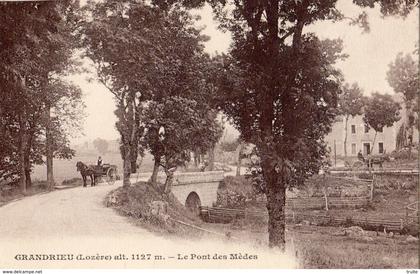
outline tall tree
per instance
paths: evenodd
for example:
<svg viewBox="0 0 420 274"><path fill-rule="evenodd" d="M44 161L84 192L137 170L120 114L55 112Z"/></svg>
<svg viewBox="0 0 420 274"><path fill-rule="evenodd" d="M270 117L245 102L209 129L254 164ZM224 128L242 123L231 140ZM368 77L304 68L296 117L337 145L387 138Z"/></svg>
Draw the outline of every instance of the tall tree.
<svg viewBox="0 0 420 274"><path fill-rule="evenodd" d="M145 115L146 132L143 140L146 146L155 157L160 156L159 165L163 168L167 176L164 188L164 193L169 193L172 188L173 177L177 167L185 165L190 159L191 151L195 148L199 148L205 150L217 142L221 135L222 130L215 120L216 112L198 105L197 101L177 96L168 96L159 101L152 101ZM156 182L151 183L156 184Z"/></svg>
<svg viewBox="0 0 420 274"><path fill-rule="evenodd" d="M364 110L364 115L363 119L366 125L367 126L374 129L375 133L372 146L372 154L375 146L376 137L378 132L382 132L384 127L391 127L396 122L400 120L399 112L401 108L399 104L393 100L392 96L385 94L380 94L376 92L366 99Z"/></svg>
<svg viewBox="0 0 420 274"><path fill-rule="evenodd" d="M363 106L364 102L363 93L357 83L353 83L351 86L346 83L343 87L342 92L339 98L339 114L344 115L344 126L345 130L344 145L344 155L347 156L347 148L348 126L348 121L350 117L354 117L357 115L361 115L363 110Z"/></svg>
<svg viewBox="0 0 420 274"><path fill-rule="evenodd" d="M418 61L415 61L410 54L403 55L402 53L399 53L394 61L389 65L389 69L387 73L387 80L396 93L402 95L404 101L406 114L404 118L405 121L402 123L397 136L397 149L400 149L409 143L408 139L413 138L413 128L418 120L419 114L417 105L419 98L419 78Z"/></svg>
<svg viewBox="0 0 420 274"><path fill-rule="evenodd" d="M211 132L213 124L207 118L215 119L209 103L209 96L214 88L206 81L207 73L202 67L211 62L203 53L202 43L205 39L193 25L193 17L180 7L161 9L145 3L133 0L131 1L110 1L91 3L86 9L87 18L84 26L83 45L87 47L86 54L97 65L98 79L115 95L117 107L117 128L121 136L121 152L124 163L124 186L130 185L129 178L134 169L130 165L137 156L139 150L149 148L154 156L155 166L151 181L156 182L157 169L164 164L166 171L174 171L173 167L186 159L183 155L186 149L193 150L190 143L206 139L197 137L187 141L178 148L171 147L176 144L170 140L177 140L181 137L190 138L192 133L199 135ZM183 117L183 111L174 109L172 117L169 106L175 107L174 102L186 103L184 111L191 114L191 118ZM208 125L209 131L202 131L203 127L198 126L203 118ZM178 132L166 127L177 123L180 125ZM201 129L200 133L190 128L194 125ZM197 143L197 147L204 147L205 142ZM184 130L193 132L187 134ZM162 141L162 136L167 136Z"/></svg>
<svg viewBox="0 0 420 274"><path fill-rule="evenodd" d="M59 2L1 3L0 8L1 19L0 29L1 35L0 42L2 46L0 53L2 61L0 70L4 72L0 77L3 83L2 87L12 89L14 93L4 93L5 96L11 96L5 102L15 101L17 107L9 113L7 121L2 119L3 130L2 134L8 135L7 130L11 134L16 134L15 140L19 158L17 164L21 170L17 175L20 179L21 189L25 192L27 186L30 186L30 170L33 163L43 163L41 155L46 155L48 160L48 175L52 174L53 142L49 141L45 145L45 131L50 132L54 131L65 139L68 133L64 128L64 124L56 124L67 119L63 117L56 118L54 123L59 126L55 128L48 126L52 120L48 113L51 113L51 108L70 109L70 107L61 108L58 103L66 99L57 99L57 96L68 94L54 89L65 71L71 70L74 63L72 58L73 50L75 45L73 33L77 17L74 12L78 5L78 1L63 1ZM80 100L74 100L69 106L77 107ZM74 124L81 120L70 117ZM6 155L4 159L11 160L15 157ZM7 106L1 105L3 112L8 110ZM70 90L80 93L72 86ZM68 100L76 99L69 96ZM47 146L48 153L44 153ZM44 135L43 143L40 143Z"/></svg>
<svg viewBox="0 0 420 274"><path fill-rule="evenodd" d="M336 8L337 0L326 1L292 0L238 1L208 1L213 7L222 27L231 31L233 39L230 52L231 59L225 67L230 76L222 82L222 89L227 90L223 108L233 121L245 140L256 145L260 154L262 170L266 185L267 205L269 216L269 246L284 248L285 242L284 234L285 228L284 208L286 187L304 181L305 177L317 172L326 151L322 138L328 131L333 120L340 84L340 74L333 66L336 61L344 56L340 53L342 46L341 42L336 40L321 41L313 34L304 32L304 27L323 20L342 20L347 18ZM355 4L365 7L373 7L378 3L383 15L407 15L408 11L419 5L417 1L356 0ZM368 29L366 12L355 18L350 20L350 24L357 24ZM184 0L188 4L195 2ZM172 1L155 1L167 3Z"/></svg>
<svg viewBox="0 0 420 274"><path fill-rule="evenodd" d="M159 38L156 27L162 25L153 10L138 1L111 1L97 2L89 1L84 10L82 45L86 48L85 55L93 61L96 66L98 79L114 96L117 106L115 113L117 117L116 127L120 135L120 150L123 161L123 187L130 186L130 174L136 171L137 155L143 151L138 142L143 130L141 123L141 118L144 106L149 99L152 91L150 83L156 80L149 71L159 65L155 56L159 48L153 46L158 44Z"/></svg>

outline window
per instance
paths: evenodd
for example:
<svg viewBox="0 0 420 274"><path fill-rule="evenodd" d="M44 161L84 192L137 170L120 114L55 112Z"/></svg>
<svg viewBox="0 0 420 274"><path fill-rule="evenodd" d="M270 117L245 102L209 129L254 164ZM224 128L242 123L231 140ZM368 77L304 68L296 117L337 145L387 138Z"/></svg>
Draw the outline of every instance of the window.
<svg viewBox="0 0 420 274"><path fill-rule="evenodd" d="M369 128L366 124L364 127L364 132L367 133L369 132Z"/></svg>
<svg viewBox="0 0 420 274"><path fill-rule="evenodd" d="M354 134L356 133L356 129L355 125L351 125L351 133Z"/></svg>
<svg viewBox="0 0 420 274"><path fill-rule="evenodd" d="M351 152L354 156L356 153L356 145L354 142L351 146Z"/></svg>
<svg viewBox="0 0 420 274"><path fill-rule="evenodd" d="M377 131L381 133L383 132L383 127L382 127Z"/></svg>
<svg viewBox="0 0 420 274"><path fill-rule="evenodd" d="M379 153L384 153L384 147L382 142L380 142L379 141L378 146Z"/></svg>

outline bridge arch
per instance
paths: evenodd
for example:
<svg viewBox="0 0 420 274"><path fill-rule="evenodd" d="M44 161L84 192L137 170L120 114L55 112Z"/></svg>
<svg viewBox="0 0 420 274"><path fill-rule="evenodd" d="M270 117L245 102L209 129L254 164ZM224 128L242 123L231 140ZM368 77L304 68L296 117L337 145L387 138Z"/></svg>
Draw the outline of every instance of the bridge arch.
<svg viewBox="0 0 420 274"><path fill-rule="evenodd" d="M193 213L196 215L199 215L200 211L199 207L201 206L201 200L198 194L194 191L193 191L188 194L188 195L185 202L185 206Z"/></svg>

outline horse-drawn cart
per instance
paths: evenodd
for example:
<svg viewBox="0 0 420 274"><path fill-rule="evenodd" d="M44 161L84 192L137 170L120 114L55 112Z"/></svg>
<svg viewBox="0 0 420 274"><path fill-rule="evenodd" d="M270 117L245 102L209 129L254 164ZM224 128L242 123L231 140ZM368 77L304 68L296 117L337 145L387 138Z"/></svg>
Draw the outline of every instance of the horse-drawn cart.
<svg viewBox="0 0 420 274"><path fill-rule="evenodd" d="M89 176L91 181L91 186L97 185L96 184L96 183L103 182L103 177L106 177L106 182L111 185L114 184L116 179L118 179L117 176L117 167L118 166L109 164L97 165L87 165L80 161L76 163L77 171L80 171L81 174L83 179L83 186L86 187L86 182L87 176Z"/></svg>
<svg viewBox="0 0 420 274"><path fill-rule="evenodd" d="M373 168L374 165L378 165L381 169L383 167L383 163L390 160L389 156L385 155L381 154L383 155L368 155L365 159L364 157L360 157L355 161L351 163L347 162L346 161L346 166L347 166L353 170L359 170L365 168Z"/></svg>
<svg viewBox="0 0 420 274"><path fill-rule="evenodd" d="M108 164L104 164L101 166L92 166L94 170L94 174L95 180L100 180L97 182L102 182L104 176L106 182L111 185L114 184L117 177L117 166L115 165Z"/></svg>

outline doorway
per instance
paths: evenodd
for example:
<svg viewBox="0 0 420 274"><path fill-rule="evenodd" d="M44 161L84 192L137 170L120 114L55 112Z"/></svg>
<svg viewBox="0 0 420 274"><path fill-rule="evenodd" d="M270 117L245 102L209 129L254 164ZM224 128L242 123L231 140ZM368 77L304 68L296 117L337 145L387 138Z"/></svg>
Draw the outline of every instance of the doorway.
<svg viewBox="0 0 420 274"><path fill-rule="evenodd" d="M365 155L369 155L371 153L370 144L371 143L364 143L363 146L363 154Z"/></svg>

